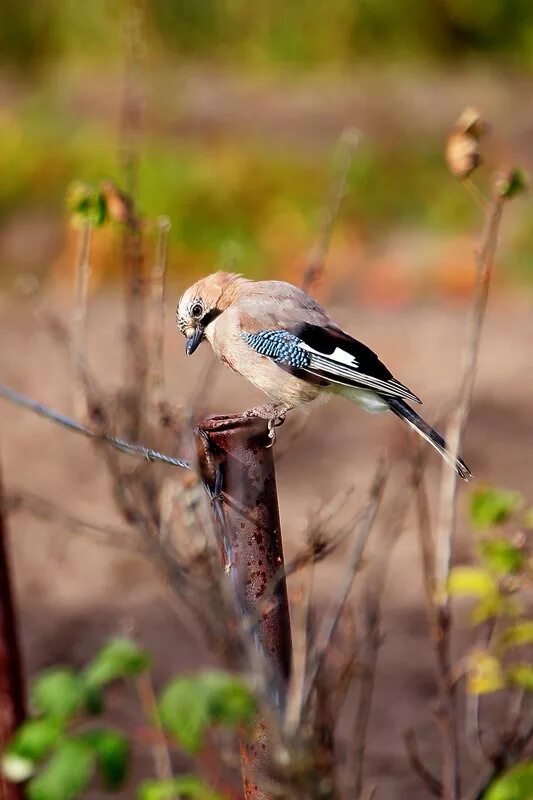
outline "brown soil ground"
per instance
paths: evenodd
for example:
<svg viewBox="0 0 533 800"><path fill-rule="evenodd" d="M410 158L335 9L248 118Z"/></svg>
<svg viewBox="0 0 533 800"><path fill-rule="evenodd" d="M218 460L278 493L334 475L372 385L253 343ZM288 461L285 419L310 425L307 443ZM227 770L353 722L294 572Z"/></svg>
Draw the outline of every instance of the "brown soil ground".
<svg viewBox="0 0 533 800"><path fill-rule="evenodd" d="M131 626L154 655L154 679L158 686L173 673L211 663L209 654L176 613L165 586L142 557L132 552L99 544L59 526L17 512L10 520L12 559L25 667L29 675L56 662L82 665L108 636ZM416 534L409 523L393 555L385 600L382 644L369 739L367 774L369 785L378 784L380 800L404 797L426 797L426 793L407 765L401 738L404 728L414 727L429 765L438 765L438 740L432 716L435 697L432 655L428 645ZM523 490L532 503L531 477L533 436L531 346L533 339L533 316L528 304L517 299L494 302L489 310L472 413L463 453L478 480ZM354 509L362 501L382 442L392 438L401 445L400 424L394 419L370 417L340 399L313 409L305 429L279 462L278 473L281 513L287 554L294 553L311 512L346 484L355 484ZM0 433L4 479L8 490L25 489L39 494L75 514L102 523L121 524L112 505L108 482L99 456L86 441L3 401L0 407ZM335 315L342 325L372 346L400 379L424 398L427 419L435 419L445 408L457 384L460 348L465 329L465 311L433 305L392 312L365 308L338 309ZM62 410L71 409L71 384L67 357L45 331L31 303L6 297L0 302L0 380ZM102 380L116 385L120 367L121 306L116 295L96 297L91 312L90 347L92 365ZM191 395L211 355L204 346L193 359L186 359L174 330L171 303L166 317L168 397L175 401ZM238 377L219 369L206 402L210 413L248 408L259 399ZM342 568L343 551L318 568L317 603L322 610L335 587ZM464 560L470 552L470 535L462 515L455 559ZM433 510L440 465L432 453L429 458L428 478ZM42 305L65 317L69 308L60 296L47 297ZM457 655L464 645L468 624L465 613L458 620ZM116 719L128 725L127 711L116 711ZM279 433L279 448L289 434L289 425ZM148 772L152 766L145 755L139 768ZM467 496L467 487L461 487L461 507Z"/></svg>

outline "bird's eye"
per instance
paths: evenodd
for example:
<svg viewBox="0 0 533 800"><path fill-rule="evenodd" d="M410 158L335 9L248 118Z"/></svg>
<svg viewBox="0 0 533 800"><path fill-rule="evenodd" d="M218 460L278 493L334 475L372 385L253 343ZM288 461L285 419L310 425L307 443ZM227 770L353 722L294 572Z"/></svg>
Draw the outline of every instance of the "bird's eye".
<svg viewBox="0 0 533 800"><path fill-rule="evenodd" d="M202 304L198 303L195 303L191 308L191 313L192 317L199 319L203 314L203 308Z"/></svg>

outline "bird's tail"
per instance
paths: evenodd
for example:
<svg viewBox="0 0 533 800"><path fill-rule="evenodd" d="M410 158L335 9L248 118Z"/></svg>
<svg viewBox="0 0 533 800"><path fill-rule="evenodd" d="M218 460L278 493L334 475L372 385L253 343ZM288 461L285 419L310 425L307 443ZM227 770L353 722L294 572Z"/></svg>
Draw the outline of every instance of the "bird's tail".
<svg viewBox="0 0 533 800"><path fill-rule="evenodd" d="M403 400L396 398L391 398L382 396L387 403L391 411L404 421L438 451L441 455L457 472L462 479L467 480L473 476L470 470L463 460L459 457L455 458L450 452L443 437L428 424L408 405Z"/></svg>

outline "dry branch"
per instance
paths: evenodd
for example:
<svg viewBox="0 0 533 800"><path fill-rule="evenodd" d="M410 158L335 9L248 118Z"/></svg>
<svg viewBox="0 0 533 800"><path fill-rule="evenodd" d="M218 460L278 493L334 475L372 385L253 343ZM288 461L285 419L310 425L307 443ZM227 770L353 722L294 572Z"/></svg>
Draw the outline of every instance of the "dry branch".
<svg viewBox="0 0 533 800"><path fill-rule="evenodd" d="M157 221L157 240L155 261L151 273L150 287L151 291L151 317L152 345L150 357L150 376L149 395L151 408L154 419L157 420L164 395L164 334L166 277L168 257L168 242L170 227L170 221L168 217L160 217Z"/></svg>
<svg viewBox="0 0 533 800"><path fill-rule="evenodd" d="M43 521L53 522L72 533L87 536L98 543L139 553L143 553L143 545L139 541L127 542L131 536L128 530L110 525L97 523L77 516L69 512L40 496L24 490L11 490L6 493L5 507L8 513L26 512Z"/></svg>
<svg viewBox="0 0 533 800"><path fill-rule="evenodd" d="M388 474L388 466L384 458L379 463L369 493L368 501L365 506L345 572L340 584L339 590L331 605L325 623L321 641L317 645L311 661L302 700L302 712L307 709L314 687L317 676L323 666L329 647L337 629L339 622L352 588L356 573L361 565L364 549L374 524L384 492Z"/></svg>
<svg viewBox="0 0 533 800"><path fill-rule="evenodd" d="M435 546L435 575L430 575L431 566L427 561L431 533L426 530L428 523L419 516L420 533L424 560L426 593L432 584L434 596L428 603L434 648L436 655L440 702L437 718L441 729L443 764L443 800L457 800L461 795L461 773L456 686L450 675L450 633L451 619L449 597L447 585L450 569L456 522L457 502L457 475L454 470L444 469L442 474ZM459 454L472 402L481 338L501 221L512 173L505 178L495 179L490 204L487 211L480 247L476 255L476 282L468 326L461 379L457 405L447 429L448 446L453 458Z"/></svg>
<svg viewBox="0 0 533 800"><path fill-rule="evenodd" d="M355 150L360 140L360 134L358 130L350 129L343 132L340 138L334 164L333 172L325 203L320 215L319 228L316 241L311 251L302 281L302 288L308 291L312 290L322 276L334 226L339 214L342 202L346 192L348 178Z"/></svg>
<svg viewBox="0 0 533 800"><path fill-rule="evenodd" d="M378 655L381 642L381 604L389 567L394 547L402 533L412 494L409 487L402 486L398 492L384 525L368 572L363 603L363 631L361 638L359 661L360 666L358 691L350 749L351 753L350 758L351 769L354 776L354 798L361 798L363 793L363 771L367 734L371 711Z"/></svg>
<svg viewBox="0 0 533 800"><path fill-rule="evenodd" d="M72 353L74 384L74 413L79 416L86 414L85 393L86 358L87 318L90 272L90 251L92 232L92 227L86 223L80 231L80 242L76 268L76 280L75 301L73 319L73 330Z"/></svg>
<svg viewBox="0 0 533 800"><path fill-rule="evenodd" d="M413 770L421 779L429 791L434 797L441 798L443 789L441 782L429 771L422 761L420 757L416 736L412 730L406 730L403 735L407 756L410 764Z"/></svg>
<svg viewBox="0 0 533 800"><path fill-rule="evenodd" d="M61 426L95 441L104 442L120 452L151 462L158 462L184 469L190 469L191 467L188 461L170 456L139 444L129 442L118 437L105 433L92 430L81 423L67 416L0 383L0 396L15 404L33 412Z"/></svg>
<svg viewBox="0 0 533 800"><path fill-rule="evenodd" d="M477 270L475 291L468 325L461 380L456 409L447 428L447 440L449 449L454 458L459 454L471 405L479 354L480 344L501 220L506 198L497 181L493 190L493 196L487 212L480 248L476 254L476 266ZM457 508L457 472L445 468L442 472L438 522L436 541L436 587L441 607L445 607L448 601L447 583L450 567Z"/></svg>

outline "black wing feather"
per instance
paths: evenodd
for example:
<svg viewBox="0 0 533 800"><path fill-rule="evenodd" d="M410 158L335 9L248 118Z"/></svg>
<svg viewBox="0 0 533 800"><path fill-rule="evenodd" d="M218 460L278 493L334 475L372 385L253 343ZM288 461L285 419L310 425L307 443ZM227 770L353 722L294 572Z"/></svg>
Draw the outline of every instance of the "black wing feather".
<svg viewBox="0 0 533 800"><path fill-rule="evenodd" d="M418 403L422 401L412 392L395 378L390 371L370 348L335 326L319 326L303 323L294 331L304 344L321 354L313 356L312 363L306 370L308 374L312 374L317 378L327 379L334 383L359 388L367 388L383 394L401 397ZM339 349L354 357L355 365L345 365L330 358Z"/></svg>

